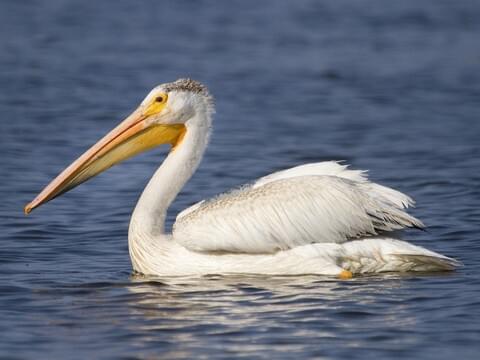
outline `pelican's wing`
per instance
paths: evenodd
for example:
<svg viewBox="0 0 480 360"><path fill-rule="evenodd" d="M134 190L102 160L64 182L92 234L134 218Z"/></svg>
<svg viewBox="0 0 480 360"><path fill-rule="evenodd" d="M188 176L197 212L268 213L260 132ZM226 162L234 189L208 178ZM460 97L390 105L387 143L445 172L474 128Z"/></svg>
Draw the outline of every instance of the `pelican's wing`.
<svg viewBox="0 0 480 360"><path fill-rule="evenodd" d="M397 191L369 182L362 172L347 170L345 166L330 162L328 163L310 164L276 173L260 179L254 184L195 205L178 216L173 231L174 239L190 250L206 252L216 251L221 252L270 253L312 243L341 243L349 240L408 227L424 227L421 222L403 211L403 207L411 203L410 199ZM336 175L331 175L332 170L336 170ZM320 173L322 166L325 173Z"/></svg>
<svg viewBox="0 0 480 360"><path fill-rule="evenodd" d="M348 166L336 161L326 161L328 162L311 163L298 166L270 174L257 180L253 185L253 187L258 187L264 185L273 181L301 176L312 175L326 175L339 177L350 180L365 183L372 189L372 195L377 193L393 202L399 207L406 208L415 204L412 198L398 191L378 184L369 182L366 175L367 171L361 170L352 170L348 168Z"/></svg>
<svg viewBox="0 0 480 360"><path fill-rule="evenodd" d="M322 162L305 164L273 173L256 180L253 186L258 187L273 181L295 177L311 175L324 175L335 176L351 180L362 182L368 181L366 175L366 171L360 170L352 170L348 169L348 165L344 165L336 161L328 161L326 162Z"/></svg>

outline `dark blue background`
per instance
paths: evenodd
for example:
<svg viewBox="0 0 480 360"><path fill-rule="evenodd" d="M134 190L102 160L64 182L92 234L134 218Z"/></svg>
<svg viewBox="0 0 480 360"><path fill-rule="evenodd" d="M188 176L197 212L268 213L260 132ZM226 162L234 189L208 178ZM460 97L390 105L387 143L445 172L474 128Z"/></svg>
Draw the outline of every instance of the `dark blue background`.
<svg viewBox="0 0 480 360"><path fill-rule="evenodd" d="M12 1L0 1L0 217L0 357L21 358L230 358L242 355L248 358L371 358L474 359L480 350L479 170L480 162L480 3L476 1L152 1ZM371 178L412 195L419 204L413 212L430 227L427 233L408 232L408 240L462 260L466 266L454 274L414 276L385 275L342 281L317 277L208 277L201 279L151 279L132 277L127 248L127 230L130 212L150 175L163 159L165 149L145 154L111 170L25 217L21 208L62 169L130 112L154 85L189 76L205 83L218 100L214 134L203 164L172 207L169 223L183 207L275 170L313 161L346 160L355 168L369 169Z"/></svg>

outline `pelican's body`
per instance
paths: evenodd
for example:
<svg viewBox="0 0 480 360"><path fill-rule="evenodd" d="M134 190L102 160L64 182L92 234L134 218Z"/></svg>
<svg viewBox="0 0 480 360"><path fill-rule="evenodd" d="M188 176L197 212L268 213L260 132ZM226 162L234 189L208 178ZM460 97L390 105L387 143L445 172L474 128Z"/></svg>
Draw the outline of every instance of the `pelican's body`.
<svg viewBox="0 0 480 360"><path fill-rule="evenodd" d="M167 209L199 165L208 142L214 108L212 98L204 86L192 80L183 79L156 87L145 99L136 111L65 170L26 207L26 212L78 185L125 158L163 143L171 143L172 150L150 181L141 196L133 213L129 230L129 250L134 270L144 274L163 275L242 273L292 275L307 274L337 275L341 277L350 277L354 274L390 271L427 271L450 270L459 265L455 260L395 238L393 232L408 227L423 228L421 222L403 210L414 202L407 196L397 191L368 181L363 172L350 170L336 162L308 164L271 174L237 190L194 205L178 214L172 234L166 234L164 228Z"/></svg>

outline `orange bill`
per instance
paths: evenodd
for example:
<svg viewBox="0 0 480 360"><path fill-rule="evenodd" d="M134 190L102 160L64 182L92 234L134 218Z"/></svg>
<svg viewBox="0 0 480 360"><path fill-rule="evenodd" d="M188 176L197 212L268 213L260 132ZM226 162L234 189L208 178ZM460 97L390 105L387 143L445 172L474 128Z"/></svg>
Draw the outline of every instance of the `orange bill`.
<svg viewBox="0 0 480 360"><path fill-rule="evenodd" d="M120 124L100 140L70 165L45 187L35 199L24 207L25 214L30 213L33 209L66 192L116 164L135 155L163 144L168 143L174 146L180 141L186 130L184 124L158 124L148 120L152 114L151 109L159 105L151 104L146 110L141 107L135 111Z"/></svg>

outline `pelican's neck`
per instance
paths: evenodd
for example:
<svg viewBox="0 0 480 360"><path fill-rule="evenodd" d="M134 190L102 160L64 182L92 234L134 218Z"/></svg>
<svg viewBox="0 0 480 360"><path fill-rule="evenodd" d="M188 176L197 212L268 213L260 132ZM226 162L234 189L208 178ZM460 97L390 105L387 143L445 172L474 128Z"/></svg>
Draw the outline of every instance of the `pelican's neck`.
<svg viewBox="0 0 480 360"><path fill-rule="evenodd" d="M186 131L184 137L176 147L172 149L163 163L155 173L144 190L134 210L130 224L129 237L135 237L150 238L165 234L165 221L168 208L180 191L196 170L202 158L208 142L210 127L210 115L206 113L201 115L195 115L206 117L203 119L190 119L186 124Z"/></svg>

